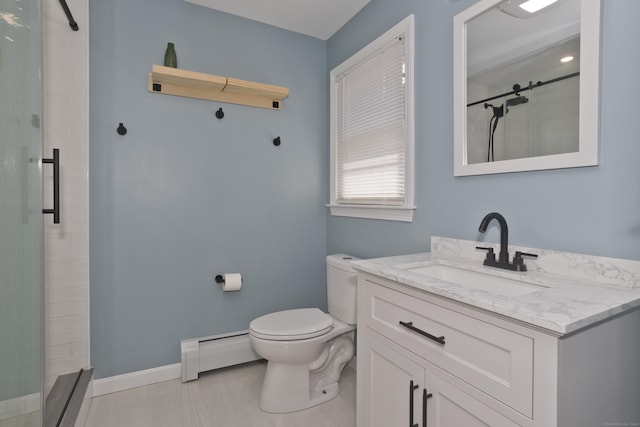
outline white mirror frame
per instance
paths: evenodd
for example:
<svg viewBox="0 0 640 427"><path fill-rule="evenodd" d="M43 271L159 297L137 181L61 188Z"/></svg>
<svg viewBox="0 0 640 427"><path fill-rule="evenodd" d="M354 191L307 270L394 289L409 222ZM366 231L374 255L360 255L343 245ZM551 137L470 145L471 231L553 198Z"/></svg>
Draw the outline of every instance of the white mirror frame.
<svg viewBox="0 0 640 427"><path fill-rule="evenodd" d="M577 167L597 165L599 160L599 116L600 78L600 54L601 0L581 0L580 47L579 147L577 152L491 162L467 164L467 87L466 26L467 22L494 7L503 0L481 0L474 5L454 17L454 74L454 176L464 176Z"/></svg>

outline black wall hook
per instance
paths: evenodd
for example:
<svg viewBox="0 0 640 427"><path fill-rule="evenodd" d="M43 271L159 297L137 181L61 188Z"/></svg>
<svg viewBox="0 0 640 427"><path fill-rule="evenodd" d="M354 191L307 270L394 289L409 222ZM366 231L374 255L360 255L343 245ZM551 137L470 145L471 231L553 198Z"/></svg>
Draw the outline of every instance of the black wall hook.
<svg viewBox="0 0 640 427"><path fill-rule="evenodd" d="M274 140L273 138L273 145L277 147L281 145L281 139L278 135Z"/></svg>
<svg viewBox="0 0 640 427"><path fill-rule="evenodd" d="M221 107L216 111L215 115L218 119L222 119L224 117L224 113Z"/></svg>
<svg viewBox="0 0 640 427"><path fill-rule="evenodd" d="M124 127L123 123L119 123L119 125L117 129L117 133L120 135L126 135L127 131L126 127Z"/></svg>

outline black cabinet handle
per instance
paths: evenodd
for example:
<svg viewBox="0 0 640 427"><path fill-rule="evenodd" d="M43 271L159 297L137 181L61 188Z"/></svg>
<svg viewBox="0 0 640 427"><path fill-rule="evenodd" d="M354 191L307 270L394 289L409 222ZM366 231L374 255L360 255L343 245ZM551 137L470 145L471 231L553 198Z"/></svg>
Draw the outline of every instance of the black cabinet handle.
<svg viewBox="0 0 640 427"><path fill-rule="evenodd" d="M53 209L43 209L43 214L53 214L53 224L60 224L60 194L59 187L60 183L59 170L59 159L60 161L59 153L59 149L53 148L53 157L49 159L42 158L42 164L49 163L53 164Z"/></svg>
<svg viewBox="0 0 640 427"><path fill-rule="evenodd" d="M409 427L419 427L417 423L415 425L414 422L413 418L414 408L414 391L419 388L419 386L414 384L413 380L410 381L409 394L410 392L409 399Z"/></svg>
<svg viewBox="0 0 640 427"><path fill-rule="evenodd" d="M445 337L443 336L437 337L429 333L418 328L414 327L412 322L407 322L399 321L399 324L404 327L410 330L428 338L444 346L445 344Z"/></svg>
<svg viewBox="0 0 640 427"><path fill-rule="evenodd" d="M429 394L426 389L423 389L423 418L423 427L427 427L427 400L433 396L430 392Z"/></svg>

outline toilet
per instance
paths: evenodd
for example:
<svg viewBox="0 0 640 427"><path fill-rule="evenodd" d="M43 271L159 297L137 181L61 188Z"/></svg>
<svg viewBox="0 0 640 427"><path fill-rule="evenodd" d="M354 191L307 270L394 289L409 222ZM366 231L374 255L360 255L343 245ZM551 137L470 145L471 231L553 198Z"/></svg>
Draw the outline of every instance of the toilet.
<svg viewBox="0 0 640 427"><path fill-rule="evenodd" d="M268 361L261 392L260 407L264 412L279 413L299 411L333 399L340 393L339 379L342 369L354 356L354 343L349 333L356 329L356 272L350 265L350 261L356 259L343 253L326 257L328 310L327 314L317 308L306 308L281 311L264 315L253 320L250 324L249 330L250 342L255 352Z"/></svg>

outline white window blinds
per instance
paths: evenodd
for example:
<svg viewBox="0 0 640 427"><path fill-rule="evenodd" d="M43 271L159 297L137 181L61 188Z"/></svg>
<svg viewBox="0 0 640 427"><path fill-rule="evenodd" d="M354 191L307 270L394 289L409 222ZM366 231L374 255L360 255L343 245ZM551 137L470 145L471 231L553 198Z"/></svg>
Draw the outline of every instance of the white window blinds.
<svg viewBox="0 0 640 427"><path fill-rule="evenodd" d="M334 144L335 202L341 204L402 205L406 203L406 178L407 134L406 105L407 101L406 80L406 52L405 37L399 36L335 78L335 97L334 113L335 127Z"/></svg>
<svg viewBox="0 0 640 427"><path fill-rule="evenodd" d="M415 208L414 197L413 61L414 17L410 15L332 70L330 74L330 99L331 103L330 124L330 198L328 206L333 216L341 216L411 222Z"/></svg>

